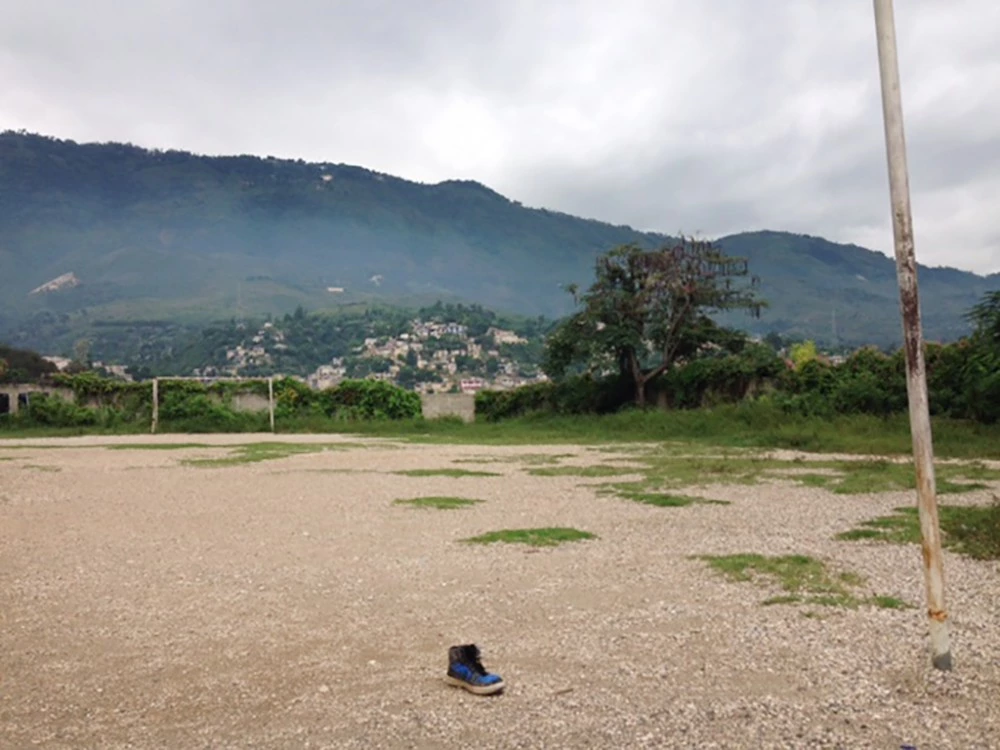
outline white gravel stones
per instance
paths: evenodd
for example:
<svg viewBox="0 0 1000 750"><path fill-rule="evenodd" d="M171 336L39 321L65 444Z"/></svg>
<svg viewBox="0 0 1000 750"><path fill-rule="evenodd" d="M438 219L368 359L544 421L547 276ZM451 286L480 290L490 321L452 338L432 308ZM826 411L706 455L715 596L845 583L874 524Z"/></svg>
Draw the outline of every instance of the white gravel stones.
<svg viewBox="0 0 1000 750"><path fill-rule="evenodd" d="M621 457L568 447L416 446L330 451L241 466L207 469L178 465L179 458L222 454L221 450L111 451L95 445L128 441L121 437L31 442L75 445L63 450L0 449L0 503L0 747L423 748L713 748L1000 748L1000 566L945 553L956 668L950 675L930 670L918 548L834 541L833 534L913 500L907 493L847 496L789 484L701 488L688 493L729 500L734 504L658 508L596 495L597 479L529 476L517 462L489 462L498 477L405 477L394 470L452 466L452 460L545 453L576 453L573 464ZM915 605L914 610L844 609L758 604L774 591L719 578L692 556L742 552L810 555L867 577L866 592L899 597ZM448 645L478 642L485 663L509 684L503 697L483 700L443 685ZM595 533L598 539L535 551L512 545L469 546L456 540L501 528L567 526ZM416 510L391 504L398 497L454 495L483 499L483 504L450 511ZM243 436L164 436L157 441L235 444L259 438ZM57 473L21 468L22 463L59 467ZM334 442L331 436L294 437L295 441ZM988 501L986 490L959 501Z"/></svg>

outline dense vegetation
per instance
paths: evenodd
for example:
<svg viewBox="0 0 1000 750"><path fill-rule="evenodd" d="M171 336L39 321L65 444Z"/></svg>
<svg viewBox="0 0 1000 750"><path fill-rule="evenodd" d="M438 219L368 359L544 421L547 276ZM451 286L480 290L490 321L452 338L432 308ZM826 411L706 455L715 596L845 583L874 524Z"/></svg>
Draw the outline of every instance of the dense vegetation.
<svg viewBox="0 0 1000 750"><path fill-rule="evenodd" d="M838 365L816 355L815 347L808 344L793 347L787 360L764 343L752 343L727 330L720 343L709 342L677 366L668 369L649 384L648 399L670 408L695 409L728 403L733 404L749 398L772 405L782 414L824 419L839 415L862 414L885 418L907 410L905 364L902 349L888 355L870 346L856 351ZM975 329L971 336L952 344L927 344L925 350L931 415L993 424L1000 421L1000 291L986 294L967 314ZM554 415L614 413L633 400L635 387L627 373L616 372L605 376L588 372L511 391L482 391L477 396L477 413L489 421L540 413Z"/></svg>
<svg viewBox="0 0 1000 750"><path fill-rule="evenodd" d="M836 366L821 358L812 359L796 369L765 345L748 343L737 353L719 349L676 367L650 384L647 398L663 407L674 409L700 409L741 402L748 398L775 406L783 414L823 419L838 415L866 414L883 418L904 412L908 405L902 352L887 355L873 348L861 349ZM615 413L633 402L633 383L617 375L600 378L586 373L508 391L481 391L476 398L477 415L492 421L535 414L570 415ZM931 414L992 424L1000 420L1000 378L995 371L981 371L981 359L993 355L974 352L973 345L967 341L946 345L932 344L926 345Z"/></svg>
<svg viewBox="0 0 1000 750"><path fill-rule="evenodd" d="M530 315L562 316L571 307L560 285L585 282L599 253L620 244L659 245L666 238L541 209L529 209L471 181L421 185L358 167L246 156L210 157L117 144L86 144L9 131L0 135L0 340L52 354L68 354L77 339L92 339L94 356L114 360L120 349L146 347L153 353L169 349L181 338L218 321L291 313L299 305L311 310L332 309L346 303L386 303L414 308L438 300L476 302L492 308ZM814 238L774 232L757 232L722 238L718 245L728 253L748 258L771 305L758 323L738 318L740 328L818 340L828 345L892 344L899 339L894 263L883 254ZM997 282L957 270L921 268L920 281L927 337L950 341L969 332L961 312ZM28 295L33 288L70 271L80 280L79 286L50 294Z"/></svg>
<svg viewBox="0 0 1000 750"><path fill-rule="evenodd" d="M28 407L13 415L0 416L0 430L17 430L40 428L79 428L115 431L148 431L152 420L152 384L148 382L123 382L100 377L88 372L76 375L54 375L50 384L72 389L76 400L68 401L57 395L32 394ZM421 417L421 403L418 395L382 381L344 381L336 387L317 391L292 378L274 380L275 419L286 427L293 425L323 425L327 423L351 423L359 421L412 420ZM268 412L240 410L233 401L240 394L268 395L266 381L200 383L196 381L161 381L158 388L158 428L164 431L195 432L227 432L268 430Z"/></svg>

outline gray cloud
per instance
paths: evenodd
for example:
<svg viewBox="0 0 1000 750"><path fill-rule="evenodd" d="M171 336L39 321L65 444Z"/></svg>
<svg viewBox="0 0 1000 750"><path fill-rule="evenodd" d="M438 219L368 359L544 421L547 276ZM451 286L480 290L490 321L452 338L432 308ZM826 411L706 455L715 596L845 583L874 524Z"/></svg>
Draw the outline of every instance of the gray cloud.
<svg viewBox="0 0 1000 750"><path fill-rule="evenodd" d="M422 181L475 178L522 202L666 233L681 230L713 235L758 228L797 230L890 252L888 195L871 3L826 2L621 0L615 4L585 0L568 3L373 0L195 1L147 0L141 3L0 0L0 127L23 128L80 140L118 140L211 153L255 153L352 163ZM1000 270L1000 248L991 205L1000 191L1000 5L986 0L910 0L896 8L919 260L985 272Z"/></svg>

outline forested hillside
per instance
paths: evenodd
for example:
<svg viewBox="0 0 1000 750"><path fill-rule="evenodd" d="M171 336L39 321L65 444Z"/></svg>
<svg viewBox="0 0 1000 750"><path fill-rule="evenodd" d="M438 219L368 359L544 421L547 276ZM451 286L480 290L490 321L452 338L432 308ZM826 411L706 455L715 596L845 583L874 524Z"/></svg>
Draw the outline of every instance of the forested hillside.
<svg viewBox="0 0 1000 750"><path fill-rule="evenodd" d="M123 337L141 336L141 324L174 334L221 320L288 313L300 305L315 312L349 304L390 304L414 308L440 300L473 303L508 313L557 317L571 310L565 284L588 282L596 255L626 241L653 247L667 238L542 209L527 208L475 182L415 183L355 166L244 156L210 157L117 144L82 144L25 133L5 132L0 143L0 339L48 352L67 351L75 339L116 331ZM723 248L748 257L771 306L759 321L733 320L735 324L846 345L897 342L899 326L893 262L881 253L778 232L755 232L720 239ZM927 337L948 339L969 331L961 312L1000 281L953 269L920 269ZM74 274L55 291L32 291L65 274Z"/></svg>

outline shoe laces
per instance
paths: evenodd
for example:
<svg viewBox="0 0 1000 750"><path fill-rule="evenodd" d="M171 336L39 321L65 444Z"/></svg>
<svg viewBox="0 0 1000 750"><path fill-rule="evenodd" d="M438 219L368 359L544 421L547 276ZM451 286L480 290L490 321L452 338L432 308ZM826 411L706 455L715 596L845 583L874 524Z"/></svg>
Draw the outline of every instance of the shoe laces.
<svg viewBox="0 0 1000 750"><path fill-rule="evenodd" d="M484 667L481 662L480 656L477 649L470 649L467 653L467 659L470 666L479 674L483 676L489 675L487 671Z"/></svg>

